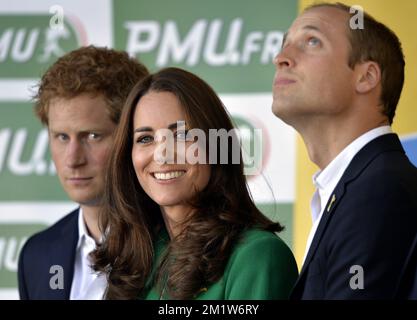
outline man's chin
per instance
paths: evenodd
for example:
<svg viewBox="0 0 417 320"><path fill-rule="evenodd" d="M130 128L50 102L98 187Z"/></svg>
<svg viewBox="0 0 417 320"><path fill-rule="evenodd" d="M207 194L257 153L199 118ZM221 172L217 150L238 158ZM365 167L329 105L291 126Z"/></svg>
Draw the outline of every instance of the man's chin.
<svg viewBox="0 0 417 320"><path fill-rule="evenodd" d="M291 111L287 110L286 106L285 106L281 104L273 103L272 106L272 111L275 116L285 122L287 122L286 120L289 116L290 112Z"/></svg>
<svg viewBox="0 0 417 320"><path fill-rule="evenodd" d="M101 206L101 201L97 199L92 199L94 200L81 201L77 201L78 204L80 204L80 206L87 206L94 207Z"/></svg>
<svg viewBox="0 0 417 320"><path fill-rule="evenodd" d="M89 196L85 194L81 195L77 194L68 194L69 198L73 201L81 205L82 206L99 206L100 204L101 198L95 195L93 196Z"/></svg>

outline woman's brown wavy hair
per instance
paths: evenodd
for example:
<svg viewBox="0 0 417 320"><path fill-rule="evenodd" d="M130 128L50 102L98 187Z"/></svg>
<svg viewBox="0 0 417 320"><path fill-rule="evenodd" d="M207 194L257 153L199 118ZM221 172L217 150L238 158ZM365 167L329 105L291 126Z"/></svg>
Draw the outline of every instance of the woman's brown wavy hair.
<svg viewBox="0 0 417 320"><path fill-rule="evenodd" d="M153 244L164 224L159 206L146 194L138 182L132 162L133 130L133 116L139 100L149 92L169 92L175 95L185 111L187 127L202 129L209 137L209 129L224 129L228 131L234 128L230 118L223 104L210 86L196 75L177 68L166 68L145 78L133 88L126 102L116 134L107 177L104 209L101 215L101 229L106 230L104 243L94 252L96 270L108 273L107 299L134 299L140 297L143 292L153 266L154 252ZM255 226L265 230L278 232L283 229L279 223L274 223L262 214L254 204L247 186L241 152L239 164L232 164L232 150L229 138L228 159L227 164L211 164L211 175L207 186L194 197L191 204L195 210L192 216L187 220L181 233L171 240L155 278L157 287L161 291L164 284L167 295L173 299L192 299L205 287L218 281L221 277L234 246L244 230ZM217 157L220 158L220 150L217 146Z"/></svg>

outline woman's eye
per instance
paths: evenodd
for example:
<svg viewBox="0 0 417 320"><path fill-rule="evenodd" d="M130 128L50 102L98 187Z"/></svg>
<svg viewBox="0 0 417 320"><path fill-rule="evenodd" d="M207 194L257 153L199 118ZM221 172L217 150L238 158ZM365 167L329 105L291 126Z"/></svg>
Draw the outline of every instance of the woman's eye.
<svg viewBox="0 0 417 320"><path fill-rule="evenodd" d="M187 131L185 130L180 130L182 131L177 131L175 134L176 139L179 140L185 141L187 136Z"/></svg>
<svg viewBox="0 0 417 320"><path fill-rule="evenodd" d="M153 141L153 137L151 136L141 136L136 139L136 142L141 144L145 144L149 143Z"/></svg>

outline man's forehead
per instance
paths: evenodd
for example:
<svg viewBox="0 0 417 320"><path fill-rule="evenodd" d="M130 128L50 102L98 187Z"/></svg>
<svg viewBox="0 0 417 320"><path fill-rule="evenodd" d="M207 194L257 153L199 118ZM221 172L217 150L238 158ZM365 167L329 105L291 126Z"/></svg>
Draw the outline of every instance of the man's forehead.
<svg viewBox="0 0 417 320"><path fill-rule="evenodd" d="M83 118L73 119L77 121L71 121L71 119L54 118L49 120L48 127L49 131L56 132L68 132L79 133L95 131L109 131L113 130L116 125L109 119L81 119Z"/></svg>
<svg viewBox="0 0 417 320"><path fill-rule="evenodd" d="M48 126L50 130L57 131L67 130L78 131L98 130L98 129L102 130L113 127L113 122L106 108L100 105L95 108L88 108L84 106L76 107L73 105L69 105L65 104L58 104L50 105L48 115Z"/></svg>
<svg viewBox="0 0 417 320"><path fill-rule="evenodd" d="M319 7L310 9L304 12L299 16L296 19L290 27L289 32L294 30L305 29L316 29L324 33L337 29L341 30L345 30L346 26L347 26L348 14L339 9L335 8L327 7Z"/></svg>

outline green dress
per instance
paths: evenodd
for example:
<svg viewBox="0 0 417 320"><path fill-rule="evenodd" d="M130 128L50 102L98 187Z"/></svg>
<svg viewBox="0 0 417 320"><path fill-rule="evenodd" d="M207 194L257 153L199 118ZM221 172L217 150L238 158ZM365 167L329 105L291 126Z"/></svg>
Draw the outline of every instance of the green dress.
<svg viewBox="0 0 417 320"><path fill-rule="evenodd" d="M257 299L261 300L282 299L287 299L298 276L298 271L295 259L291 251L285 243L274 233L257 229L251 229L244 232L243 236L234 249L227 263L223 277L218 281L202 291L196 298L198 300L242 300ZM155 266L148 283L154 283L153 278L159 265L158 261L162 255L166 247L169 239L166 233L155 243ZM168 299L170 297L163 296L155 287L148 286L144 291L143 298L147 300Z"/></svg>

